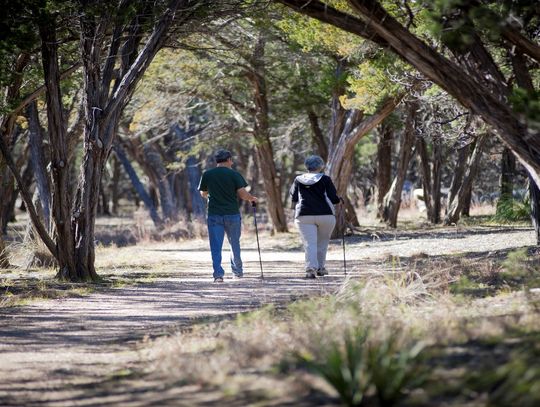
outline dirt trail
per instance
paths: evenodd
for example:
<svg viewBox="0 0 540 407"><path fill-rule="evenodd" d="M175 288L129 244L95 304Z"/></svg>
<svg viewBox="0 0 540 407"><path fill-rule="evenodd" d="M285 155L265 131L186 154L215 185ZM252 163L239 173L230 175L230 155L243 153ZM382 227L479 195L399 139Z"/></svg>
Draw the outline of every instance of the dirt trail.
<svg viewBox="0 0 540 407"><path fill-rule="evenodd" d="M328 258L331 275L320 280L304 280L301 272L303 256L298 247L287 251L279 250L279 243L263 250L265 281L261 282L257 251L249 241L243 253L246 277L240 280L226 279L224 285L211 282L211 265L208 251L188 248L178 245L118 249L132 259L132 264L112 272L127 278L138 277L137 283L106 289L77 298L37 301L23 307L0 309L0 406L31 406L116 405L127 406L150 405L195 405L189 386L161 391L158 383L130 380L128 385L118 379L140 364L139 352L144 346L144 337L162 335L193 323L202 317L222 317L254 309L268 303L283 304L300 297L318 295L335 291L344 280L340 240L331 244ZM468 252L484 252L534 245L534 232L528 228L508 230L486 228L457 233L453 228L445 231L378 235L374 233L348 238L347 253L349 274L354 277L367 272L381 272L385 269L378 260L389 255L402 257L424 252L432 256ZM212 405L216 400L202 400L199 394L198 404ZM136 259L144 254L144 266L138 269Z"/></svg>

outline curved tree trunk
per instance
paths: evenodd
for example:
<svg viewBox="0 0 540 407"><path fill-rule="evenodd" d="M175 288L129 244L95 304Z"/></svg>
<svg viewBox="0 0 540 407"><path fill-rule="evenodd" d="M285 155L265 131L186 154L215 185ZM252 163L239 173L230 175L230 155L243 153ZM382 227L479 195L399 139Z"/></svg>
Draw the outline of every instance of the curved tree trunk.
<svg viewBox="0 0 540 407"><path fill-rule="evenodd" d="M535 90L529 71L528 72L526 62L522 52L518 50L514 51L510 50L513 70L515 74L518 86L524 89L529 93L534 94ZM535 230L537 244L540 244L540 192L538 183L535 180L531 172L527 168L529 179L530 207L531 209L531 220Z"/></svg>
<svg viewBox="0 0 540 407"><path fill-rule="evenodd" d="M346 197L347 188L350 182L352 171L354 148L358 141L381 123L389 115L393 112L404 96L404 93L395 97L388 97L379 110L369 117L364 118L363 113L357 110L348 112L342 132L337 142L330 150L330 155L328 160L327 169L328 174L332 179L336 187L339 196ZM345 230L346 225L338 220L332 237L340 237ZM349 214L347 214L347 219L355 219Z"/></svg>

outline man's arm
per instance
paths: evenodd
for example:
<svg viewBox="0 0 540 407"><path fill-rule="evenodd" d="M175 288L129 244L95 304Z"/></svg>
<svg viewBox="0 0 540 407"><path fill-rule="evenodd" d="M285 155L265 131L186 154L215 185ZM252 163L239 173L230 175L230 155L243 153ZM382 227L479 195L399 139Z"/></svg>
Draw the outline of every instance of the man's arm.
<svg viewBox="0 0 540 407"><path fill-rule="evenodd" d="M237 196L243 200L251 202L257 202L258 199L249 193L246 189L242 187L237 190Z"/></svg>

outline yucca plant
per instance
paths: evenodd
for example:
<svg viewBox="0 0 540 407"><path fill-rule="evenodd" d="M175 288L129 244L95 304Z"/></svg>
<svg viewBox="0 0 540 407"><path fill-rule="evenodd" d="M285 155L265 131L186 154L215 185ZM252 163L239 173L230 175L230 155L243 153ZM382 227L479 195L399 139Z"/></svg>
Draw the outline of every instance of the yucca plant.
<svg viewBox="0 0 540 407"><path fill-rule="evenodd" d="M322 349L316 360L313 355L309 354L298 355L299 359L307 368L320 376L328 382L337 392L342 402L348 406L360 406L367 390L371 384L371 379L366 368L365 357L365 345L368 334L366 329L358 329L345 332L344 342L332 341Z"/></svg>
<svg viewBox="0 0 540 407"><path fill-rule="evenodd" d="M346 331L343 342L333 341L322 347L317 356L310 354L297 355L303 365L326 380L337 392L342 402L348 406L362 406L367 395L373 396L375 393L380 406L392 406L402 399L406 391L420 386L426 380L426 372L422 367L420 355L424 347L422 343L401 347L401 333L395 333L379 341L368 340L368 330L364 328L358 328L351 331Z"/></svg>
<svg viewBox="0 0 540 407"><path fill-rule="evenodd" d="M529 351L514 352L510 361L499 368L491 378L492 383L492 387L488 397L488 405L493 406L509 406L534 407L540 405L540 365L539 350L535 348L533 352Z"/></svg>
<svg viewBox="0 0 540 407"><path fill-rule="evenodd" d="M399 335L394 334L381 341L369 344L366 350L366 354L367 368L370 373L372 383L375 388L377 397L381 406L392 406L402 399L406 390L409 390L420 386L426 380L426 370L422 368L420 356L424 347L423 343L419 342L411 346L400 347Z"/></svg>

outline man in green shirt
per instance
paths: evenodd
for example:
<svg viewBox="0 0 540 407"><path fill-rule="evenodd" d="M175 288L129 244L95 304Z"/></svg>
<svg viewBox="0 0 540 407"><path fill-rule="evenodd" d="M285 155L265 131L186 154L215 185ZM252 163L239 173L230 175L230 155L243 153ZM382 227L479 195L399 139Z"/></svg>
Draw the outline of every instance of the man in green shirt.
<svg viewBox="0 0 540 407"><path fill-rule="evenodd" d="M231 153L227 150L219 149L214 156L217 164L215 168L205 171L202 176L198 188L202 196L208 199L208 211L207 222L209 239L213 265L213 272L214 282L223 282L224 270L221 265L223 241L226 233L230 245L231 251L230 263L233 274L237 277L243 277L242 262L240 252L241 218L239 207L239 198L254 203L258 200L245 190L247 183L240 173L232 169L233 162Z"/></svg>

